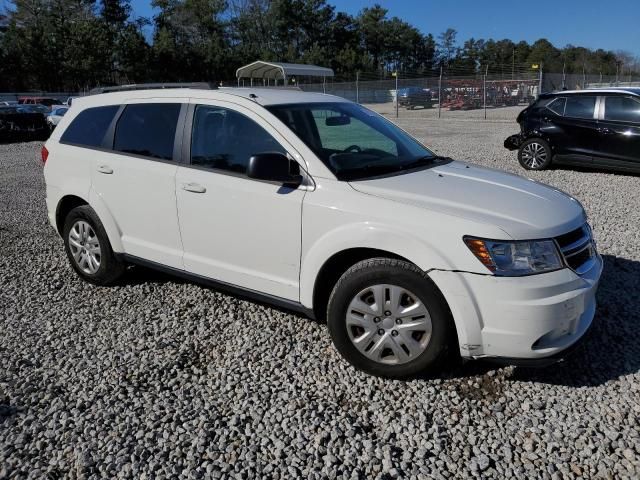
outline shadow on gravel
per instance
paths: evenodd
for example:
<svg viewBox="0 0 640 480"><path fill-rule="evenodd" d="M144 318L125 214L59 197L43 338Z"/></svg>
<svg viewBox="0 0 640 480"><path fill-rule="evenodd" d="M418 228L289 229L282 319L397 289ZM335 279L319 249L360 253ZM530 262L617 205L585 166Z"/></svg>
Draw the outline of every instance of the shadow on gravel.
<svg viewBox="0 0 640 480"><path fill-rule="evenodd" d="M152 284L161 285L166 283L185 284L190 284L197 285L208 290L233 297L242 300L244 300L276 310L280 312L299 316L303 316L300 312L281 306L271 304L248 296L218 288L194 280L186 279L176 275L138 265L133 265L127 269L126 273L118 282L118 286L132 286L144 284ZM319 322L317 319L304 316L311 321Z"/></svg>
<svg viewBox="0 0 640 480"><path fill-rule="evenodd" d="M510 377L510 381L529 381L574 387L597 386L630 374L640 371L640 344L637 340L637 333L640 329L640 290L637 285L640 278L640 262L604 254L604 269L598 292L598 305L593 325L580 347L563 362L549 367L537 369L529 368L516 368Z"/></svg>

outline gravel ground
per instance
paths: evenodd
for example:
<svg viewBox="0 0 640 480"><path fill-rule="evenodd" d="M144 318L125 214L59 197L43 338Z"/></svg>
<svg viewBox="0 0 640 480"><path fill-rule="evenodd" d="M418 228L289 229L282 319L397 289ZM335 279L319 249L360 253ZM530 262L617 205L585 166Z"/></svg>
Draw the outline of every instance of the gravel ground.
<svg viewBox="0 0 640 480"><path fill-rule="evenodd" d="M325 326L302 317L141 269L132 269L120 287L96 288L79 280L67 264L61 241L46 222L42 173L37 160L39 143L0 145L0 478L395 478L640 478L640 346L636 339L640 324L640 190L636 176L559 169L530 175L572 193L585 204L606 262L595 325L583 348L563 364L539 370L494 367L478 363L453 366L440 377L406 382L383 380L354 371L333 349ZM398 122L442 154L522 174L513 155L502 148L502 140L517 129L515 124L469 121L465 118L440 121L405 117Z"/></svg>

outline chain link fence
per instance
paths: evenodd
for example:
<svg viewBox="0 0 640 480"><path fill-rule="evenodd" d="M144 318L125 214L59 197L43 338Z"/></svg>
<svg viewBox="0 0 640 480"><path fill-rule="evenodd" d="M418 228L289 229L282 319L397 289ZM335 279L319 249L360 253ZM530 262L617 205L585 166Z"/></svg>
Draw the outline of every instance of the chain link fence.
<svg viewBox="0 0 640 480"><path fill-rule="evenodd" d="M298 85L303 91L325 92L360 103L391 118L439 119L445 118L513 122L520 111L532 102L540 92L568 89L574 89L640 86L640 76L604 76L600 74L577 74L545 73L541 66L513 66L481 67L481 73L469 75L455 69L443 69L439 72L405 72L359 73L353 78L346 79L337 77L322 83L302 83Z"/></svg>

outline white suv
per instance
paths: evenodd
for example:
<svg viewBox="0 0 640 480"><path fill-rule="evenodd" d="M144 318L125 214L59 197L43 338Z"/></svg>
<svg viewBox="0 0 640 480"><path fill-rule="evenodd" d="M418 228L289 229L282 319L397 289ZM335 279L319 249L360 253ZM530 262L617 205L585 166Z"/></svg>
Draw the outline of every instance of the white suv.
<svg viewBox="0 0 640 480"><path fill-rule="evenodd" d="M49 219L62 237L71 264L80 277L99 286L114 283L128 264L143 264L324 319L338 351L356 367L376 375L405 378L435 367L452 349L465 358L495 358L514 363L548 363L584 335L594 317L596 288L603 267L581 204L563 192L517 176L439 157L385 118L357 104L334 96L281 89L173 89L110 92L76 99L43 149Z"/></svg>

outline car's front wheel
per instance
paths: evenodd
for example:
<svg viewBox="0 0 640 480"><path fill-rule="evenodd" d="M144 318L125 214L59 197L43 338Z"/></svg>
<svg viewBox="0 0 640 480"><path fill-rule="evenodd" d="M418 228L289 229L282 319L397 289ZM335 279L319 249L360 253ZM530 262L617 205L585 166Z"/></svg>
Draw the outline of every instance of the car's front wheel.
<svg viewBox="0 0 640 480"><path fill-rule="evenodd" d="M336 348L354 367L374 375L395 378L406 378L433 370L446 355L453 334L450 316L445 302L435 286L427 276L413 264L400 260L384 258L375 258L359 262L344 273L335 286L329 300L327 319L329 331Z"/></svg>
<svg viewBox="0 0 640 480"><path fill-rule="evenodd" d="M552 155L551 149L548 143L542 139L534 138L525 141L520 145L518 153L518 159L521 166L528 170L543 170L547 168L551 165Z"/></svg>
<svg viewBox="0 0 640 480"><path fill-rule="evenodd" d="M125 269L125 264L113 253L108 237L100 219L91 207L87 205L82 205L70 211L65 220L63 231L63 236L66 252L73 268L81 278L93 284L100 285L111 285L121 276Z"/></svg>

